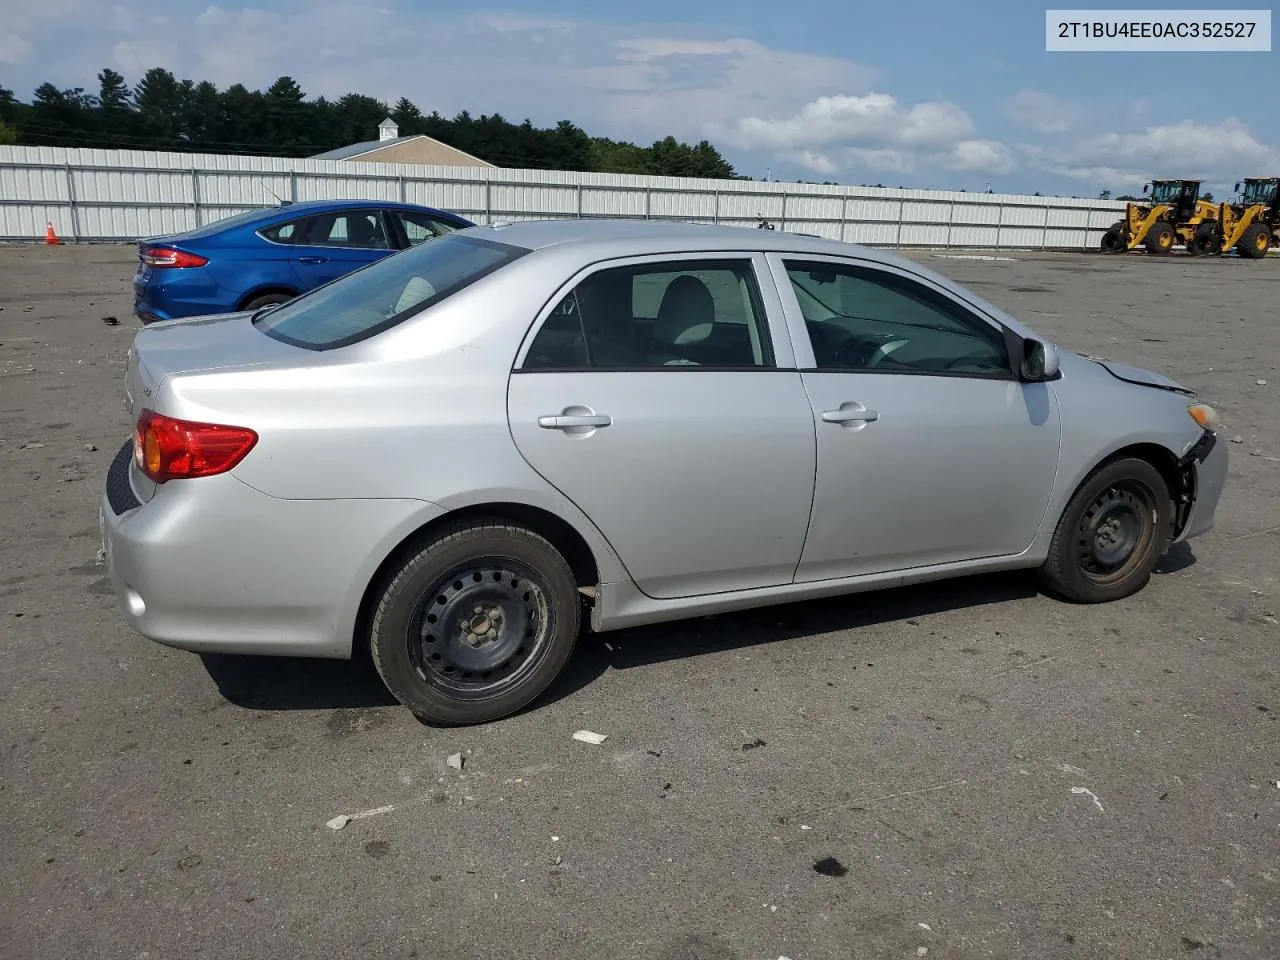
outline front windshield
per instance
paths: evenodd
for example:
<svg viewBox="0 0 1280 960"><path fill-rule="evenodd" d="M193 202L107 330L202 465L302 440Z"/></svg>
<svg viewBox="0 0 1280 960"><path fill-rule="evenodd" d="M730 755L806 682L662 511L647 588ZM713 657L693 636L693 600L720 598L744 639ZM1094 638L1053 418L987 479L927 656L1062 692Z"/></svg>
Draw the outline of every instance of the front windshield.
<svg viewBox="0 0 1280 960"><path fill-rule="evenodd" d="M254 324L267 335L303 348L322 350L345 346L382 332L528 253L526 249L454 233L383 259L255 317Z"/></svg>
<svg viewBox="0 0 1280 960"><path fill-rule="evenodd" d="M1277 187L1277 181L1268 180L1246 182L1242 200L1244 205L1261 204L1269 204L1274 197Z"/></svg>
<svg viewBox="0 0 1280 960"><path fill-rule="evenodd" d="M1180 197L1182 190L1182 184L1179 182L1166 182L1164 183L1154 183L1152 187L1151 198L1154 203L1170 203L1176 201Z"/></svg>

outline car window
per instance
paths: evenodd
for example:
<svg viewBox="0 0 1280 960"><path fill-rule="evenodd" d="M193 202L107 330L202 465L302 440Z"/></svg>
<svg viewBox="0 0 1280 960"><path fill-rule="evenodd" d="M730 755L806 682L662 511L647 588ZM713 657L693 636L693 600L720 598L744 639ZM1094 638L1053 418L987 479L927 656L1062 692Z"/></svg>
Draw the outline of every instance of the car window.
<svg viewBox="0 0 1280 960"><path fill-rule="evenodd" d="M260 235L272 242L280 244L292 244L298 236L300 221L291 221L282 224L278 224L261 230Z"/></svg>
<svg viewBox="0 0 1280 960"><path fill-rule="evenodd" d="M242 213L210 222L180 235L184 239L196 239L216 235L226 230L250 224L256 221L268 219L271 214L278 212L278 208L259 208Z"/></svg>
<svg viewBox="0 0 1280 960"><path fill-rule="evenodd" d="M408 242L411 247L447 234L460 228L424 213L413 211L396 210L393 214L398 217Z"/></svg>
<svg viewBox="0 0 1280 960"><path fill-rule="evenodd" d="M462 289L527 254L528 249L455 234L390 257L386 257L254 317L254 324L264 333L293 345L319 350L337 348L371 337L442 301Z"/></svg>
<svg viewBox="0 0 1280 960"><path fill-rule="evenodd" d="M1011 366L1002 332L941 294L907 278L878 269L828 263L787 261L786 268L810 337L818 369L987 376L1011 376Z"/></svg>
<svg viewBox="0 0 1280 960"><path fill-rule="evenodd" d="M764 313L750 260L742 259L655 263L599 270L583 280L556 305L537 333L522 365L524 369L642 369L660 367L736 368L772 367L774 362Z"/></svg>
<svg viewBox="0 0 1280 960"><path fill-rule="evenodd" d="M313 246L327 246L366 249L388 249L389 245L383 219L379 211L359 210L317 215L309 220L305 244Z"/></svg>

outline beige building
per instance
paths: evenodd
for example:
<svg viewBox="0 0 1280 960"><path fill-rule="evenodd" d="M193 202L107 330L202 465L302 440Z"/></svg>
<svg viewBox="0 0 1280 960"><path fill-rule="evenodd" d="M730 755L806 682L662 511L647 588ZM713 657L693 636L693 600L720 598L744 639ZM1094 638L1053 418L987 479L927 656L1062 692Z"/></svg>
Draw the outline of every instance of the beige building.
<svg viewBox="0 0 1280 960"><path fill-rule="evenodd" d="M390 118L386 118L378 127L378 140L357 143L316 155L310 159L339 160L410 164L418 164L496 168L494 164L489 163L426 135L398 136L398 125Z"/></svg>

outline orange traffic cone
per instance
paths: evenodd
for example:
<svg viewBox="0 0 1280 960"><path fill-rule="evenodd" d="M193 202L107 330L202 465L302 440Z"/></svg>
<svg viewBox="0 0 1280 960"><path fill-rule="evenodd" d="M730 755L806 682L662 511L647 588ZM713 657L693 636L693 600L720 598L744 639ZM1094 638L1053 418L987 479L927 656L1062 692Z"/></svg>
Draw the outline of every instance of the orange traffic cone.
<svg viewBox="0 0 1280 960"><path fill-rule="evenodd" d="M55 231L51 219L47 223L45 243L47 245L60 245L62 242L57 235Z"/></svg>

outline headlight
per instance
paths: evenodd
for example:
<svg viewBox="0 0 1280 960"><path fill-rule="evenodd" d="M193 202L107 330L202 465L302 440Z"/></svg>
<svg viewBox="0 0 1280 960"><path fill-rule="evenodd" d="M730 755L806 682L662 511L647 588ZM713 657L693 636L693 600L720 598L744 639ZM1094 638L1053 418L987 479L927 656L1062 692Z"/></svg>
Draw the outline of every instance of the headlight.
<svg viewBox="0 0 1280 960"><path fill-rule="evenodd" d="M1209 404L1198 403L1187 406L1187 410L1192 419L1205 430L1215 430L1220 423L1220 419L1216 411Z"/></svg>

